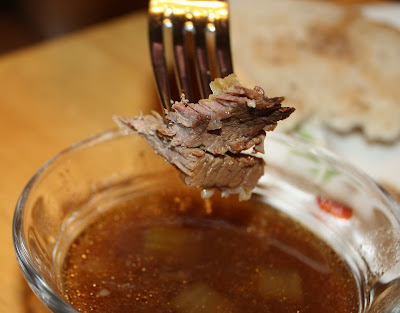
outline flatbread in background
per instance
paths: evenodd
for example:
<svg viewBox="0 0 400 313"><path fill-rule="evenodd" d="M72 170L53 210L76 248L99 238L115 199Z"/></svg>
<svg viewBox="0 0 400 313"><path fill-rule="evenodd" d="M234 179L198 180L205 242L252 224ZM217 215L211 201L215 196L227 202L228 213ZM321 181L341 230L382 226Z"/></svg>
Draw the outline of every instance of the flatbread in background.
<svg viewBox="0 0 400 313"><path fill-rule="evenodd" d="M265 90L267 95L286 96L285 104L296 108L296 112L277 128L283 131L292 130L304 121L315 119L340 132L348 132L359 128L369 140L391 142L400 138L400 31L371 21L363 17L355 10L323 2L300 0L253 0L249 3L238 0L230 0L232 45L235 71L240 79L250 85L261 85Z"/></svg>

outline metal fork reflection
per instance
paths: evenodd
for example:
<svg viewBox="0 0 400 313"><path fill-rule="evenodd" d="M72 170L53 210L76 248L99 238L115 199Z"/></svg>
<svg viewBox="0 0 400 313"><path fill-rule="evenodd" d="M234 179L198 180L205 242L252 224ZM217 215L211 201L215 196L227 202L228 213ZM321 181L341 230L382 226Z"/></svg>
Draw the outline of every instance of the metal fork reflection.
<svg viewBox="0 0 400 313"><path fill-rule="evenodd" d="M162 105L165 113L169 111L171 106L171 95L168 66L168 56L172 60L179 94L184 94L189 101L194 102L194 89L197 88L201 98L207 98L211 92L209 84L213 78L224 77L233 72L232 60L230 48L229 29L229 13L227 0L209 0L200 1L190 0L151 0L149 6L149 36L151 57L155 76ZM197 84L193 82L193 76L197 77ZM167 44L168 36L172 44ZM195 69L195 76L190 70Z"/></svg>

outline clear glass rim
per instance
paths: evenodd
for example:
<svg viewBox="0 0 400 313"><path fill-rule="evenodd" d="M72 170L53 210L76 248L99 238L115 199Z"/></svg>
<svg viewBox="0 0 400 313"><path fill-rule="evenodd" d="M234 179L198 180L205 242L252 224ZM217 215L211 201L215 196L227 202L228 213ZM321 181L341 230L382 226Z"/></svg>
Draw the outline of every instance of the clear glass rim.
<svg viewBox="0 0 400 313"><path fill-rule="evenodd" d="M89 137L72 145L58 153L44 164L34 175L29 181L23 190L17 202L13 218L12 233L15 251L19 265L27 282L38 298L51 310L58 313L80 313L48 285L36 266L32 257L29 253L28 247L23 226L23 219L25 211L25 206L31 190L42 173L52 164L61 157L70 152L90 147L98 143L129 135L120 129L112 129ZM306 149L316 156L321 156L330 161L339 164L342 169L354 176L360 179L378 196L391 207L400 224L400 206L388 192L376 182L366 174L352 165L348 162L329 150L289 135L276 132L267 133L266 143L271 136L287 144Z"/></svg>
<svg viewBox="0 0 400 313"><path fill-rule="evenodd" d="M35 265L31 255L29 254L23 225L23 218L25 211L26 201L30 194L31 189L35 184L37 180L46 169L57 160L64 155L72 151L92 146L92 145L124 135L124 132L118 129L113 129L86 138L79 142L75 143L58 153L44 164L39 169L32 177L24 188L17 202L13 218L12 232L14 248L17 260L27 282L38 298L44 302L53 311L59 313L80 313L49 286L44 279Z"/></svg>

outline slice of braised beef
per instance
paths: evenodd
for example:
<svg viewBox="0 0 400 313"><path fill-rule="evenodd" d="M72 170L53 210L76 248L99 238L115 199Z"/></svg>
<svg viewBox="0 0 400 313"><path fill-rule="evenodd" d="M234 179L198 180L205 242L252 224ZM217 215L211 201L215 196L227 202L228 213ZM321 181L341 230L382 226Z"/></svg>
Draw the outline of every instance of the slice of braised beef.
<svg viewBox="0 0 400 313"><path fill-rule="evenodd" d="M186 184L197 188L208 189L218 188L226 194L237 193L242 200L248 198L264 171L264 160L253 155L240 153L253 147L253 152L263 152L265 132L273 130L276 126L278 121L285 119L293 112L294 108L280 106L284 97L268 98L260 87L256 87L252 90L238 85L232 85L196 103L189 103L185 99L172 105L172 110L166 115L167 125L161 116L157 114L130 118L116 117L116 121L122 128L138 133L145 138L157 153L163 156L166 161L172 164L180 171L181 177Z"/></svg>

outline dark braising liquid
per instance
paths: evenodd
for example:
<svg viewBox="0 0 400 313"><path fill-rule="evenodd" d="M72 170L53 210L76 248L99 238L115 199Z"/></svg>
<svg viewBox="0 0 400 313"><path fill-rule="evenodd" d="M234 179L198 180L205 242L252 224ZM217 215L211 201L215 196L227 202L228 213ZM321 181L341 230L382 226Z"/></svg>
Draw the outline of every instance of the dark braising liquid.
<svg viewBox="0 0 400 313"><path fill-rule="evenodd" d="M81 312L130 312L172 312L183 313L252 312L303 313L309 312L340 313L358 312L358 288L350 269L330 247L306 229L282 213L256 200L240 202L233 198L221 199L215 196L209 201L202 201L197 195L198 190L193 193L176 192L176 197L156 196L144 196L114 208L99 218L76 239L70 248L64 263L63 280L65 298Z"/></svg>

